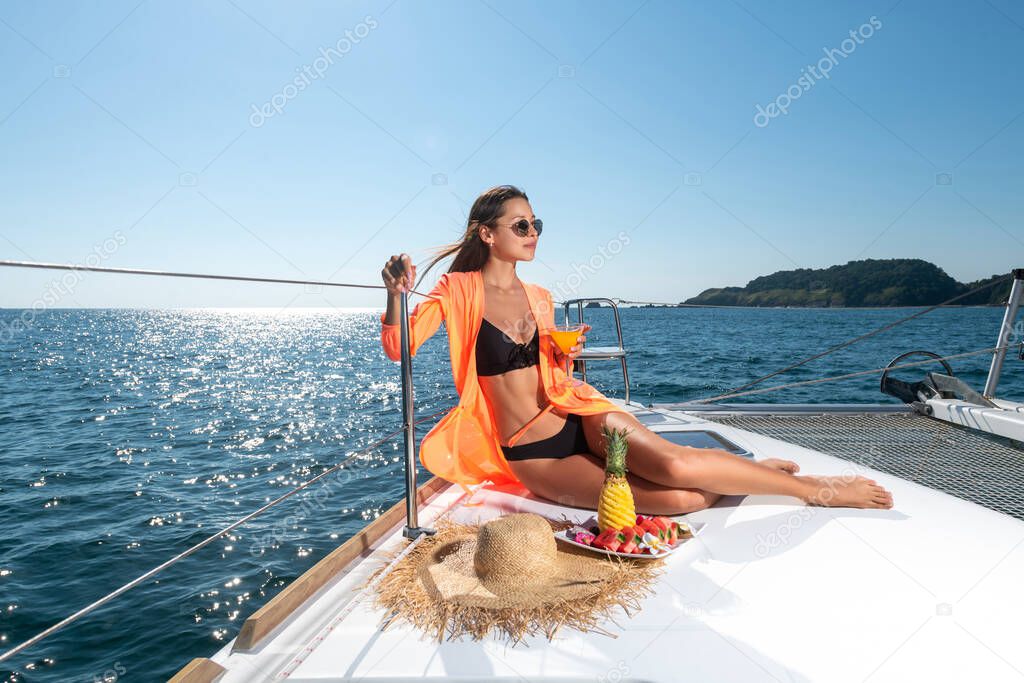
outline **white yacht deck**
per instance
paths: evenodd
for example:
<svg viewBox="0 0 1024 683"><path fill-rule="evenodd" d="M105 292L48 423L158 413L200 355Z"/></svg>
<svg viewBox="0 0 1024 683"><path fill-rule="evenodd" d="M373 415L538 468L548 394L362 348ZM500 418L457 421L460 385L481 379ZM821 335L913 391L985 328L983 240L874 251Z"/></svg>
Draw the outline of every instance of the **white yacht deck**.
<svg viewBox="0 0 1024 683"><path fill-rule="evenodd" d="M854 471L877 480L892 491L896 505L890 511L808 507L792 497L727 496L711 509L685 516L708 526L685 547L665 560L656 591L631 618L621 614L605 627L618 637L562 629L553 641L534 636L514 646L494 639L438 642L400 622L380 630L383 614L373 608L373 594L353 591L381 564L377 551L398 549L410 543L402 537L403 519L292 613L286 621L248 651L234 651L236 640L178 680L206 680L200 669L215 672L223 682L287 679L294 681L404 680L651 681L803 681L1018 680L1024 677L1024 653L1019 646L1019 615L1024 604L1024 521L892 475L790 443L678 411L657 412L629 405L655 431L712 429L761 458L773 456L796 460L804 473L840 475ZM482 487L467 498L458 487L445 485L420 507L420 525L430 526L443 514L462 522L482 520L512 511L532 511L550 517L586 518L590 511L543 502L520 488Z"/></svg>

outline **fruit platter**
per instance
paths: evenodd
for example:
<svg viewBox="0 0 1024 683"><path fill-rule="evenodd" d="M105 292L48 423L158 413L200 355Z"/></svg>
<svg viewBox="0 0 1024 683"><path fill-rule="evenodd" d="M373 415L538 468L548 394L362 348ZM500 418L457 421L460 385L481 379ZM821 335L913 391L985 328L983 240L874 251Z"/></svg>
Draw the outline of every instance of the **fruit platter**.
<svg viewBox="0 0 1024 683"><path fill-rule="evenodd" d="M613 428L603 425L601 431L605 444L605 479L598 499L597 516L554 535L556 539L608 555L654 559L668 556L700 531L704 524L696 525L677 521L664 516L648 516L637 514L626 467L629 429Z"/></svg>
<svg viewBox="0 0 1024 683"><path fill-rule="evenodd" d="M555 534L556 539L603 554L645 559L656 559L668 556L701 531L705 523L694 524L665 517L637 515L635 525L618 528L610 527L601 532L596 516Z"/></svg>

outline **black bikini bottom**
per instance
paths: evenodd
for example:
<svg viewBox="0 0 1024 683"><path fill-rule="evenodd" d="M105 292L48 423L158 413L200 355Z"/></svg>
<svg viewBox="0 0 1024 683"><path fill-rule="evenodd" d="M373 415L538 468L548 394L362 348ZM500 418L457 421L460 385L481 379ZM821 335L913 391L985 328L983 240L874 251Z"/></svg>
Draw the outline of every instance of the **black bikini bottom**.
<svg viewBox="0 0 1024 683"><path fill-rule="evenodd" d="M589 452L588 446L585 436L581 416L576 414L568 413L565 424L559 432L548 438L530 443L511 446L501 446L507 461L537 458L563 458L573 454Z"/></svg>

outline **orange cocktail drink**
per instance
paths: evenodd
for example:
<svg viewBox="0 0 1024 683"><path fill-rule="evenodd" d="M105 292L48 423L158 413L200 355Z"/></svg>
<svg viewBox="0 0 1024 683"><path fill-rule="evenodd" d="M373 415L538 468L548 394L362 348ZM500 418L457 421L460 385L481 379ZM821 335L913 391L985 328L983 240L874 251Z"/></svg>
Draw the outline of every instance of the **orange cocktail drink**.
<svg viewBox="0 0 1024 683"><path fill-rule="evenodd" d="M558 324L549 330L549 334L554 342L566 357L566 374L568 378L563 386L569 387L580 386L584 383L572 377L571 359L568 358L571 349L578 341L583 332L584 328L583 324Z"/></svg>

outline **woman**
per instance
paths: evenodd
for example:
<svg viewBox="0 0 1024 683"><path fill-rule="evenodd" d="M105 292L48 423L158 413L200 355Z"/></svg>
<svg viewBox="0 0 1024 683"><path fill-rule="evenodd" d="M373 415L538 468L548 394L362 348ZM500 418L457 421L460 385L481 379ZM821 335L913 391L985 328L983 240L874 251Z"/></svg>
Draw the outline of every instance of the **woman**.
<svg viewBox="0 0 1024 683"><path fill-rule="evenodd" d="M534 216L528 197L515 186L503 185L486 190L473 204L462 240L442 248L423 275L441 260L454 254L454 261L429 296L410 313L411 352L415 351L445 320L460 403L422 440L420 458L429 471L457 483L518 481L538 497L595 510L604 475L602 427L628 429L628 476L638 511L645 514L680 514L705 508L728 494L779 494L797 497L809 504L866 508L892 508L892 497L886 489L865 477L821 477L797 475L798 466L791 461L772 458L754 462L723 450L686 447L667 441L641 424L632 414L610 401L587 383L572 389L558 385L567 377L561 367L567 359L544 332L554 324L553 303L548 290L518 280L516 262L533 260L544 224ZM382 316L382 344L391 359L399 359L399 296L416 282L416 268L404 254L392 256L381 273L388 292L387 310ZM573 346L567 358L576 358L580 346Z"/></svg>

